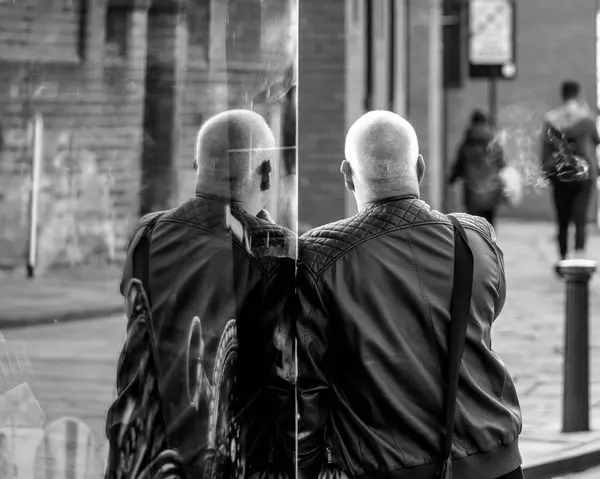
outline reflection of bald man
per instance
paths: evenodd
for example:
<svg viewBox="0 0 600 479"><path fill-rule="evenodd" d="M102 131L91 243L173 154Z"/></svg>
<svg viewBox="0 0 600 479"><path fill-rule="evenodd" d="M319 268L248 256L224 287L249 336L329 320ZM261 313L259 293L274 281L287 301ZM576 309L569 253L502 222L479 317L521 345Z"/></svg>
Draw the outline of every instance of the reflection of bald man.
<svg viewBox="0 0 600 479"><path fill-rule="evenodd" d="M174 209L150 214L142 219L128 248L128 260L120 290L126 297L129 281L132 277L141 279L149 296L158 358L158 374L169 445L182 455L191 477L203 477L208 463L218 466L229 462L218 455L236 448L217 430L217 444L209 444L209 414L214 413L216 418L235 418L241 429L241 449L236 456L244 458L246 471L264 470L273 454L278 417L272 410L284 412L283 398L274 394L276 390L291 398L289 383L281 379L284 361L275 344L282 344L281 329L285 330L285 310L294 291L295 237L290 231L274 223L264 209L270 190L270 175L275 146L273 134L262 117L252 111L234 110L219 114L207 121L199 131L195 150L194 167L196 172L196 195ZM227 370L226 355L216 364L215 358L225 326L232 319L236 319L238 358L232 371L222 378L222 384L232 386L235 401L231 402L227 391L221 391L218 403L210 404L208 389L202 391L198 405L193 405L188 392L188 360L186 353L192 321L196 316L200 318L204 347L202 365L210 384L221 382L218 370ZM131 391L124 388L109 414L110 438L115 439L121 419L118 414ZM133 357L129 364L139 364Z"/></svg>
<svg viewBox="0 0 600 479"><path fill-rule="evenodd" d="M274 156L275 140L272 131L261 116L249 110L234 110L219 114L207 121L200 130L197 139L195 151L194 166L197 172L196 181L196 192L200 194L210 194L229 200L256 215L266 206L270 185L271 160Z"/></svg>
<svg viewBox="0 0 600 479"><path fill-rule="evenodd" d="M300 237L297 282L300 310L297 322L298 348L298 382L300 416L298 449L299 467L302 476L316 475L323 464L341 469L350 476L420 479L438 477L443 461L444 380L454 265L453 228L450 219L421 200L419 188L425 169L414 128L405 120L392 112L374 111L363 115L349 130L341 170L347 188L355 194L359 214L315 229ZM521 416L514 386L504 366L491 349L490 328L505 303L505 283L502 253L495 243L495 233L486 221L464 214L455 215L465 228L475 262L471 321L462 366L453 458L454 478L478 478L521 477L517 438L521 428Z"/></svg>

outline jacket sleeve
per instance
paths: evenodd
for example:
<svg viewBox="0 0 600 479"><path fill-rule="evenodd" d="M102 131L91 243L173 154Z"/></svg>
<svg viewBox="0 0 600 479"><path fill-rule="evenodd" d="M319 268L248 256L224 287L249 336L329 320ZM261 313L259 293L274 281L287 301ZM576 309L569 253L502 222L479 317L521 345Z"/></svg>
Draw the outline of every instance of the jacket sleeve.
<svg viewBox="0 0 600 479"><path fill-rule="evenodd" d="M541 137L541 142L540 165L542 170L545 174L549 174L553 173L555 165L552 155L554 151L554 149L549 139L549 135L548 130L550 126L548 122L545 121L542 128Z"/></svg>
<svg viewBox="0 0 600 479"><path fill-rule="evenodd" d="M496 286L496 296L494 300L494 321L498 318L504 306L506 298L506 280L503 251L500 248L497 243L497 239L495 230L493 226L487 222L480 221L480 225L485 232L484 235L494 255L496 264L496 276L495 280Z"/></svg>
<svg viewBox="0 0 600 479"><path fill-rule="evenodd" d="M276 459L278 471L286 472L289 477L293 476L296 438L295 400L295 350L294 345L295 341L293 324L295 320L295 258L285 258L275 275L270 279L267 291L267 306L275 324L274 341L276 350L275 367L269 377L267 386L270 390L273 398L273 410L276 427L276 435L273 445L278 450ZM279 455L280 449L284 454Z"/></svg>
<svg viewBox="0 0 600 479"><path fill-rule="evenodd" d="M297 278L298 316L296 323L298 371L297 387L299 415L298 432L298 469L303 477L317 477L322 465L324 448L325 432L329 417L329 376L328 371L330 326L327 313L315 279L308 268L301 261L298 266Z"/></svg>
<svg viewBox="0 0 600 479"><path fill-rule="evenodd" d="M464 173L464 168L466 159L465 158L463 144L459 148L457 153L457 157L452 169L449 181L450 185L454 184L457 180L463 177Z"/></svg>
<svg viewBox="0 0 600 479"><path fill-rule="evenodd" d="M456 217L465 225L470 225L469 230L474 230L478 233L473 232L473 238L479 238L476 242L484 241L485 246L481 245L485 249L485 257L492 259L492 261L486 261L485 272L489 271L494 275L493 280L494 288L496 293L493 297L494 313L494 320L497 319L503 309L506 298L506 279L503 253L497 243L495 228L485 220L481 218L461 213L453 213L452 215Z"/></svg>
<svg viewBox="0 0 600 479"><path fill-rule="evenodd" d="M120 291L121 295L125 295L127 286L130 280L137 275L134 272L134 266L143 267L146 265L134 265L134 253L136 248L142 237L146 234L151 223L159 217L162 212L156 212L148 214L141 218L133 232L128 243L126 254L125 262L120 285Z"/></svg>
<svg viewBox="0 0 600 479"><path fill-rule="evenodd" d="M570 138L575 138L580 137L584 135L589 135L592 141L596 146L600 144L600 140L595 122L592 118L584 118L579 121L571 126L563 129L565 135Z"/></svg>
<svg viewBox="0 0 600 479"><path fill-rule="evenodd" d="M495 311L495 319L497 319L503 309L505 303L506 297L506 279L503 252L498 245L494 242L494 247L497 260L498 270L497 287L496 287L498 296L497 297L494 305Z"/></svg>
<svg viewBox="0 0 600 479"><path fill-rule="evenodd" d="M598 131L598 129L594 120L591 120L591 124L592 136L595 147L600 145L600 137Z"/></svg>

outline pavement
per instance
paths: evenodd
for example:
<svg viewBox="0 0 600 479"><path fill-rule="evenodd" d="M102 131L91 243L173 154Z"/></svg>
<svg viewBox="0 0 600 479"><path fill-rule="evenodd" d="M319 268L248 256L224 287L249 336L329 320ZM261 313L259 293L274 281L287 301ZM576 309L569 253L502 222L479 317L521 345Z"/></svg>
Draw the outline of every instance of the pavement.
<svg viewBox="0 0 600 479"><path fill-rule="evenodd" d="M554 226L547 223L504 221L497 228L498 243L504 252L507 280L507 297L504 310L492 328L493 348L505 363L515 382L521 403L524 427L520 442L527 479L549 478L584 470L600 464L600 280L593 276L590 286L590 432L564 434L561 432L565 305L565 284L554 275L553 267L557 257ZM591 224L586 256L600 262L600 235Z"/></svg>
<svg viewBox="0 0 600 479"><path fill-rule="evenodd" d="M85 318L103 317L123 311L123 302L119 292L121 268L115 265L88 265L67 269L50 271L43 276L27 279L24 269L11 272L0 273L0 329L5 329L54 322L58 323Z"/></svg>
<svg viewBox="0 0 600 479"><path fill-rule="evenodd" d="M19 470L19 478L31 479L35 477L75 477L82 478L103 477L106 439L104 430L107 410L116 396L115 385L117 359L126 335L126 319L122 313L109 317L9 329L4 331L6 344L20 344L27 350L29 367L20 371L21 379L26 379L30 389L44 414L44 432L35 427L17 429L17 434L5 424L0 424L0 432L5 431L12 460ZM29 416L29 422L33 422L35 410L32 406L24 411L21 407L21 415ZM64 460L67 455L76 456L72 462ZM66 426L67 422L78 424L75 428ZM69 429L75 429L76 433L69 435ZM46 470L46 476L41 475L40 470ZM73 452L65 455L65 449Z"/></svg>
<svg viewBox="0 0 600 479"><path fill-rule="evenodd" d="M551 479L596 479L600 478L600 468L594 468L583 472L565 475L560 476L556 476Z"/></svg>
<svg viewBox="0 0 600 479"><path fill-rule="evenodd" d="M600 280L595 276L590 283L590 432L563 434L561 430L565 284L554 275L553 266L557 257L552 224L501 220L497 229L498 243L504 251L508 290L505 308L493 327L493 347L506 364L516 384L522 407L524 426L520 442L527 479L579 477L576 473L600 465ZM0 277L0 324L7 341L26 345L33 371L28 382L46 414L46 423L67 415L83 420L89 427L98 444L104 444L103 425L107 408L114 397L114 379L116 359L123 341L125 324L122 312L122 300L118 292L120 269L115 268L87 269L60 273L50 277L27 280L22 276ZM600 234L590 225L588 257L600 262ZM66 324L68 319L86 319Z"/></svg>

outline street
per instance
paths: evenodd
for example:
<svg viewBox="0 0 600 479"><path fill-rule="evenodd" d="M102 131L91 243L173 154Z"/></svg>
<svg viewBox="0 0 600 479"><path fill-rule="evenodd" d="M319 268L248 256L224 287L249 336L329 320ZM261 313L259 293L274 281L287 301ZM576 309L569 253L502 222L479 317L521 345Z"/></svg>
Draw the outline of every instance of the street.
<svg viewBox="0 0 600 479"><path fill-rule="evenodd" d="M587 471L575 474L572 474L564 476L558 476L552 479L596 479L600 478L600 468L595 468Z"/></svg>
<svg viewBox="0 0 600 479"><path fill-rule="evenodd" d="M101 445L105 443L104 425L107 409L114 397L116 361L125 337L125 319L121 316L115 316L110 318L32 327L24 329L5 330L4 335L7 341L24 342L33 370L29 384L46 415L45 425L58 418L66 416L81 420L88 425L97 442Z"/></svg>

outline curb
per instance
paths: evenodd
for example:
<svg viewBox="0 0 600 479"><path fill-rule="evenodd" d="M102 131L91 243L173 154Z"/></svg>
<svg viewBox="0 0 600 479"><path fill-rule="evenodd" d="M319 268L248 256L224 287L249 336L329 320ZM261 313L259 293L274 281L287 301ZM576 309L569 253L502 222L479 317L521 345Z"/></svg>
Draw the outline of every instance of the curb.
<svg viewBox="0 0 600 479"><path fill-rule="evenodd" d="M523 467L523 471L526 479L552 479L569 474L579 473L591 469L600 465L600 447L597 443L584 452L577 452L544 462Z"/></svg>
<svg viewBox="0 0 600 479"><path fill-rule="evenodd" d="M82 310L59 314L54 316L48 316L17 319L6 319L0 318L0 330L27 328L28 327L44 325L56 324L102 318L108 316L113 316L119 314L124 314L123 305L106 307L101 309L87 310Z"/></svg>

